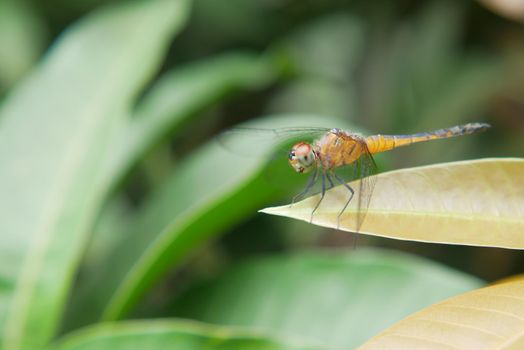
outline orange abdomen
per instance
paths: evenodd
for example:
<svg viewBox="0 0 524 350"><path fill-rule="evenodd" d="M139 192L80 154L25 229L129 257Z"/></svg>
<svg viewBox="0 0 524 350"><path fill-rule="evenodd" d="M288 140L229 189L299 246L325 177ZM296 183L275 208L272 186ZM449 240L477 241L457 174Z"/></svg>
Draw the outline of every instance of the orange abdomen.
<svg viewBox="0 0 524 350"><path fill-rule="evenodd" d="M491 125L483 123L471 123L463 125L455 126L445 129L440 129L435 131L408 135L376 135L370 136L365 139L369 152L373 154L390 150L395 148L412 144L412 143L421 142L438 139L442 139L469 134L486 130Z"/></svg>

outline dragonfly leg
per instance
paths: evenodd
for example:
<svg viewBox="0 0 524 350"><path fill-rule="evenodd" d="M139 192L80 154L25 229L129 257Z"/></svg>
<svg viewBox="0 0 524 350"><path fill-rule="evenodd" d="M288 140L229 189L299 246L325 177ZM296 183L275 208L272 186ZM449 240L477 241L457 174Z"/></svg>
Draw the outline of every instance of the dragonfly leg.
<svg viewBox="0 0 524 350"><path fill-rule="evenodd" d="M350 192L350 196L349 198L342 209L339 213L337 217L337 230L339 229L340 223L340 218L343 213L351 201L354 195L354 190L342 179L334 172L332 172L332 174L338 182L344 186Z"/></svg>
<svg viewBox="0 0 524 350"><path fill-rule="evenodd" d="M301 199L306 195L316 182L318 178L318 168L315 168L314 171L313 175L310 178L304 190L300 193L293 197L292 202L290 206L292 206L296 201Z"/></svg>
<svg viewBox="0 0 524 350"><path fill-rule="evenodd" d="M322 180L321 184L322 184L321 192L321 196L315 207L311 213L310 222L311 224L313 219L314 214L318 208L324 197L326 190L326 173L323 171L321 175L322 176Z"/></svg>
<svg viewBox="0 0 524 350"><path fill-rule="evenodd" d="M326 173L326 177L329 183L329 187L325 190L328 190L334 187L335 187L335 186L333 182L332 178L331 178L329 173Z"/></svg>

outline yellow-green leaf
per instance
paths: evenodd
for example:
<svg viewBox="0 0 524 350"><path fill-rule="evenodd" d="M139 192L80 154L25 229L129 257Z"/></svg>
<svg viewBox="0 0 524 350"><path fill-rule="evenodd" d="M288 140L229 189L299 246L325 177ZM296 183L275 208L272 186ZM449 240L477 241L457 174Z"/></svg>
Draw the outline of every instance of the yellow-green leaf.
<svg viewBox="0 0 524 350"><path fill-rule="evenodd" d="M366 234L406 240L480 246L492 246L519 249L524 249L524 159L512 158L486 159L446 163L387 172L376 176L376 183L367 214L359 232ZM337 222L337 217L348 198L348 191L341 185L327 192L311 223L322 226L336 228L346 231L356 232L357 200L353 200ZM315 195L291 206L267 208L261 212L310 221L312 211L319 199L319 195ZM358 184L353 182L349 184L355 189L355 198L358 198Z"/></svg>
<svg viewBox="0 0 524 350"><path fill-rule="evenodd" d="M373 338L362 346L360 350L385 349L461 349L465 350L472 349L478 350L489 349L524 349L524 277L506 282L469 292L434 305L420 311L399 322Z"/></svg>

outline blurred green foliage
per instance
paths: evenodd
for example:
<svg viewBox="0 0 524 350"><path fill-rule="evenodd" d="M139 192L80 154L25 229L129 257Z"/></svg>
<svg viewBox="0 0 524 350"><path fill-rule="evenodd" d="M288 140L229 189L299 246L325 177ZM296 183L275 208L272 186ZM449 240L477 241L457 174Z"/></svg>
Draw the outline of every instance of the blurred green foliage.
<svg viewBox="0 0 524 350"><path fill-rule="evenodd" d="M224 149L212 137L237 123L246 122L268 126L318 126L351 128L374 133L413 133L473 121L490 122L495 128L487 134L413 146L376 157L381 170L486 156L521 156L524 145L524 25L496 15L475 1L264 0L44 1L0 0L0 313L0 349L36 349L68 334L58 345L60 349L123 348L140 340L144 348L165 348L165 344L184 348L245 349L336 348L341 345L353 347L411 312L443 298L481 285L480 279L490 280L521 272L522 255L508 250L432 245L366 237L357 238L304 224L256 215L256 209L287 200L297 193L293 171L279 173L277 187L267 180L267 159L259 156L246 157ZM115 321L133 317L178 317L248 328L248 333L234 329L187 325L185 321L142 321L138 324ZM466 272L460 273L435 263L382 250L360 251L363 246L385 247L429 258ZM292 251L320 249L346 249L345 254L333 253L294 255ZM337 319L351 328L326 329L317 324L331 325ZM273 254L272 258L243 262L251 256ZM112 321L72 334L68 333L103 321ZM326 305L321 318L315 304ZM364 317L375 326L356 322ZM245 149L264 147L247 143ZM348 309L340 314L340 302Z"/></svg>
<svg viewBox="0 0 524 350"><path fill-rule="evenodd" d="M176 301L171 310L175 315L202 320L207 322L230 325L245 325L274 332L281 335L296 334L313 342L322 342L324 349L353 349L393 323L400 317L404 317L430 304L482 285L478 280L420 259L386 251L361 249L353 252L322 252L293 254L283 257L272 257L239 264L215 280L189 290ZM391 303L384 304L385 290Z"/></svg>

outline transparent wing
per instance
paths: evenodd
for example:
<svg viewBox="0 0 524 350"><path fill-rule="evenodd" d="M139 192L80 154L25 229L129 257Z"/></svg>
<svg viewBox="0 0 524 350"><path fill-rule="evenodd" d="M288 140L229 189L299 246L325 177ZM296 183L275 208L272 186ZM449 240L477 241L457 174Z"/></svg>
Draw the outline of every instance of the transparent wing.
<svg viewBox="0 0 524 350"><path fill-rule="evenodd" d="M240 155L251 156L257 156L273 154L275 153L280 154L289 152L290 146L297 141L306 141L310 142L330 130L329 128L311 127L301 127L279 128L274 129L268 128L260 128L239 127L228 130L218 135L217 140L220 145L229 151Z"/></svg>
<svg viewBox="0 0 524 350"><path fill-rule="evenodd" d="M246 157L252 157L263 159L268 162L262 174L265 182L277 190L290 195L296 194L307 181L307 175L299 174L289 166L287 156L293 144L299 141L311 142L330 130L329 128L315 127L260 128L242 127L236 127L217 135L216 140L220 146L228 152Z"/></svg>
<svg viewBox="0 0 524 350"><path fill-rule="evenodd" d="M359 194L357 198L358 201L357 206L358 210L357 219L357 232L359 231L367 213L376 182L376 177L372 175L377 175L377 166L371 154L365 146L365 150L357 162L358 162L358 170L357 172L359 180Z"/></svg>
<svg viewBox="0 0 524 350"><path fill-rule="evenodd" d="M353 199L348 192L348 198L351 198L341 210L339 218L350 203L351 202L356 201L355 205L357 210L356 232L358 232L365 218L371 199L375 185L376 180L374 176L377 172L377 167L375 162L364 141L361 144L361 155L356 161L349 165L335 170L336 179L344 183L350 192L349 183L355 181L358 188L350 188L355 191L355 195Z"/></svg>
<svg viewBox="0 0 524 350"><path fill-rule="evenodd" d="M360 141L360 157L348 166L339 168L332 172L319 169L309 176L309 180L303 191L298 193L293 199L293 203L317 193L324 193L327 189L339 185L344 185L348 190L348 202L340 211L339 219L350 202L356 201L357 215L356 232L358 232L365 218L368 209L375 184L375 179L372 175L377 174L377 168L373 158L367 147L365 140ZM279 156L287 153L293 143L300 141L310 142L331 130L330 128L306 127L280 128L276 129L262 128L246 128L241 127L228 130L219 135L217 139L221 146L234 153L248 156L261 155L272 156L273 160L281 159L287 163L287 158ZM283 187L291 187L282 180L287 177L281 174L277 176L268 176L269 180L277 178ZM274 165L273 169L286 170L290 171L288 167ZM350 188L349 183L355 180L358 188ZM356 189L354 198L349 193ZM265 175L274 173L270 171ZM295 186L297 181L293 180Z"/></svg>

